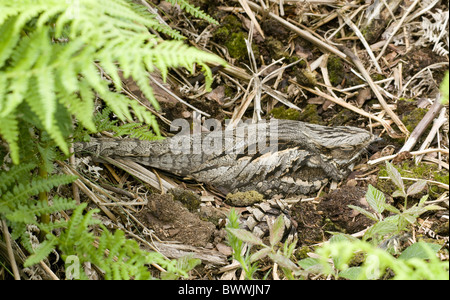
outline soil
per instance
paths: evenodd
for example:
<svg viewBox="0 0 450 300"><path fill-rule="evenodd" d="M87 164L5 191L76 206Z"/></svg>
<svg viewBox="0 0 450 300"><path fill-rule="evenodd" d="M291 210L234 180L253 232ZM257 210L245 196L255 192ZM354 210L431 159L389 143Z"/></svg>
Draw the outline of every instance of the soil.
<svg viewBox="0 0 450 300"><path fill-rule="evenodd" d="M309 245L319 243L328 240L330 236L330 232L340 232L348 234L352 234L360 231L373 224L372 220L352 209L348 205L358 206L370 211L371 210L365 198L366 188L346 186L345 187L334 190L322 198L318 204L307 202L299 202L291 207L291 215L298 225L298 232L299 242L303 245Z"/></svg>
<svg viewBox="0 0 450 300"><path fill-rule="evenodd" d="M198 215L191 213L180 201L174 201L172 194L159 195L153 194L149 197L147 206L136 216L147 227L152 229L159 238L168 241L176 241L193 246L204 247L213 240L213 234L215 230L215 226L210 222L201 220Z"/></svg>

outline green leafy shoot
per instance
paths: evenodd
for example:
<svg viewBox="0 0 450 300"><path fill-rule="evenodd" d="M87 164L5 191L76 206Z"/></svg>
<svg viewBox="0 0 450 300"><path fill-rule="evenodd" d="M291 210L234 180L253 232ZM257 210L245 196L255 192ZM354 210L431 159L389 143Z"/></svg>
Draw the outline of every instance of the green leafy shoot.
<svg viewBox="0 0 450 300"><path fill-rule="evenodd" d="M332 275L337 278L341 277L354 280L371 279L384 279L387 275L389 279L406 280L449 280L449 262L440 260L436 254L442 246L439 245L421 242L415 243L404 250L401 255L397 258L386 251L367 242L357 240L353 240L343 237L339 241L327 243L315 251L320 258L313 261L308 260L306 265L301 260L298 264L307 266L311 270L319 271L320 273ZM357 256L365 258L362 263L356 266L350 266L351 261ZM332 260L332 265L330 262L330 257Z"/></svg>
<svg viewBox="0 0 450 300"><path fill-rule="evenodd" d="M408 224L414 224L419 216L424 213L431 210L438 210L443 208L435 204L428 205L424 202L428 199L428 195L423 196L419 202L408 208L407 205L407 197L422 192L426 186L426 181L422 180L418 180L410 186L406 190L399 172L393 165L387 162L386 166L390 178L398 188L392 196L401 196L405 198L405 204L402 211L387 203L386 198L382 192L369 184L365 197L369 205L375 212L375 213L366 210L360 207L349 205L349 207L363 214L370 219L377 223L368 228L363 237L364 240L372 239L377 240L383 240L384 237L394 235L407 228ZM387 211L394 214L385 218L381 214Z"/></svg>
<svg viewBox="0 0 450 300"><path fill-rule="evenodd" d="M284 220L282 215L276 218L273 224L269 225L269 245L266 245L263 240L247 230L239 228L238 216L233 208L228 217L228 223L227 227L229 243L233 250L233 258L239 262L247 279L253 278L252 275L257 269L257 262L268 256L273 262L278 264L282 268L283 272L287 278L292 279L297 275L301 275L301 268L289 259L293 254L297 241L296 239L291 243L284 243L282 249L278 246L283 237L285 225ZM246 246L252 246L260 248L249 255L252 248Z"/></svg>

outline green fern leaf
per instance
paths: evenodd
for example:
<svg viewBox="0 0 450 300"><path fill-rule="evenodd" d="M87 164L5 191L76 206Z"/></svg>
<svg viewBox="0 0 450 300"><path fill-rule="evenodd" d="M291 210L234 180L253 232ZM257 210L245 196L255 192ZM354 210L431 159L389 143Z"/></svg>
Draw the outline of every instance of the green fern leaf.
<svg viewBox="0 0 450 300"><path fill-rule="evenodd" d="M13 25L16 21L16 17L7 18L8 16L7 12L3 11L2 12L0 15L0 19L2 25L0 28L0 36L2 37L0 40L0 68L2 68L7 60L13 52L14 46L18 43L20 36L14 29ZM6 21L3 20L6 19ZM3 6L2 9L3 10Z"/></svg>
<svg viewBox="0 0 450 300"><path fill-rule="evenodd" d="M50 236L50 238L41 243L34 253L27 258L24 264L24 267L28 267L40 262L44 259L54 250L56 245L58 241L56 237L52 236Z"/></svg>
<svg viewBox="0 0 450 300"><path fill-rule="evenodd" d="M11 238L14 240L19 240L20 238L21 243L29 253L34 253L34 250L32 246L30 234L31 233L27 232L27 228L25 223L15 223L11 222L12 231L11 234Z"/></svg>
<svg viewBox="0 0 450 300"><path fill-rule="evenodd" d="M198 18L200 18L206 20L210 23L217 25L219 25L219 23L218 22L203 11L196 7L192 5L186 0L167 0L174 5L178 4L179 6L180 4L180 8L186 11L190 14Z"/></svg>
<svg viewBox="0 0 450 300"><path fill-rule="evenodd" d="M36 167L36 165L32 163L24 163L24 164L12 166L10 170L6 172L4 171L0 172L0 195L4 193L7 190L8 186L17 181L20 179L24 180L26 178L25 175L30 172L30 171Z"/></svg>
<svg viewBox="0 0 450 300"><path fill-rule="evenodd" d="M28 224L37 224L35 217L40 216L44 214L48 214L64 210L73 209L76 207L76 203L71 199L55 197L51 206L47 203L40 201L33 204L20 205L11 213L5 216L7 219L14 222L22 222Z"/></svg>
<svg viewBox="0 0 450 300"><path fill-rule="evenodd" d="M2 202L9 203L11 206L15 203L19 204L28 199L31 195L36 195L41 192L50 191L53 187L70 183L77 179L77 176L61 175L53 175L46 178L37 177L33 178L31 182L26 184L18 183L13 189L0 196L0 203Z"/></svg>
<svg viewBox="0 0 450 300"><path fill-rule="evenodd" d="M0 117L0 135L9 145L11 158L15 163L19 162L19 156L18 135L19 137L18 121L15 117L14 112L4 117ZM1 180L0 182L0 188L1 186Z"/></svg>

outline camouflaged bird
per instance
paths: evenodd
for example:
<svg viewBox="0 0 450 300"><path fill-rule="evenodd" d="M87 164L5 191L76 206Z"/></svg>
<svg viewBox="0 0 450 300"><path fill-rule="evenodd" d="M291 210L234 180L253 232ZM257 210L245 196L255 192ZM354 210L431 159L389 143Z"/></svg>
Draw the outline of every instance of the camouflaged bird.
<svg viewBox="0 0 450 300"><path fill-rule="evenodd" d="M90 142L74 143L75 152L87 151L96 156L129 159L143 165L160 169L181 176L188 176L198 181L210 184L224 193L255 190L267 196L278 194L287 195L299 194L306 195L317 191L330 179L340 181L349 173L367 147L377 138L366 130L347 126L329 127L288 120L272 120L267 122L241 126L234 129L184 135L180 135L160 141L142 141L134 139L96 139L92 138Z"/></svg>

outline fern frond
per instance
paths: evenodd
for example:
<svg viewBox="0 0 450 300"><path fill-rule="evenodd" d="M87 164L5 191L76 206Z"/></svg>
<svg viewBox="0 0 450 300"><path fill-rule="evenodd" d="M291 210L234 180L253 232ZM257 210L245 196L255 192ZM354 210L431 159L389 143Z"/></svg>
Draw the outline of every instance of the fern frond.
<svg viewBox="0 0 450 300"><path fill-rule="evenodd" d="M20 182L9 191L0 196L0 205L4 204L8 205L11 209L21 204L28 199L31 195L36 195L41 192L49 191L56 186L68 184L72 182L78 178L76 176L62 175L52 175L47 178L43 178L37 177L33 178L30 183L24 183Z"/></svg>
<svg viewBox="0 0 450 300"><path fill-rule="evenodd" d="M58 241L56 237L50 235L49 239L46 240L40 244L33 254L28 257L24 264L24 267L28 267L40 262L40 261L44 259L54 250L56 245Z"/></svg>
<svg viewBox="0 0 450 300"><path fill-rule="evenodd" d="M24 163L24 164L12 166L10 170L5 172L0 172L0 195L4 194L10 185L14 183L20 179L24 180L27 177L25 177L30 171L36 167L36 165L32 163Z"/></svg>
<svg viewBox="0 0 450 300"><path fill-rule="evenodd" d="M128 123L112 129L115 133L115 136L119 136L128 135L132 138L140 139L141 140L153 140L158 139L158 136L154 136L156 135L151 131L150 132L148 127L141 123Z"/></svg>
<svg viewBox="0 0 450 300"><path fill-rule="evenodd" d="M21 243L29 253L33 253L34 251L32 245L30 233L27 230L26 224L24 223L14 223L10 224L12 228L11 237L12 239L16 240L20 239Z"/></svg>
<svg viewBox="0 0 450 300"><path fill-rule="evenodd" d="M149 111L122 95L110 91L98 68L99 65L112 79L117 90L121 88L119 69L123 72L124 77L132 76L144 94L155 108L159 107L148 81L147 73L157 68L166 79L169 68L182 67L192 71L195 62L207 69L206 63L226 63L216 56L188 46L179 41L163 41L155 35L150 33L149 29L157 30L180 40L181 36L177 31L159 23L153 14L131 0L81 0L75 1L45 0L35 0L13 1L0 0L0 33L2 37L0 43L0 120L7 117L10 125L1 131L0 134L11 147L13 162L18 164L17 141L13 137L16 133L19 106L25 101L36 115L44 128L64 153L68 155L68 148L63 129L55 112L69 113L77 117L82 125L94 132L92 113L95 95L99 95L121 120L133 120L133 114L139 121L149 124L158 133L156 121ZM185 1L180 1L181 7L194 15L215 22L205 14ZM206 82L211 83L210 73ZM63 111L58 105L62 105L67 112Z"/></svg>
<svg viewBox="0 0 450 300"><path fill-rule="evenodd" d="M4 138L5 141L9 144L10 152L11 157L13 161L19 161L19 151L18 140L19 134L18 121L15 116L14 112L4 117L0 117L0 136ZM0 189L2 184L0 179Z"/></svg>
<svg viewBox="0 0 450 300"><path fill-rule="evenodd" d="M11 213L6 215L7 219L14 222L20 222L28 224L37 224L35 217L40 216L44 214L49 214L58 211L73 209L77 206L74 200L65 198L55 197L51 206L50 207L48 203L40 201L30 204L20 205Z"/></svg>
<svg viewBox="0 0 450 300"><path fill-rule="evenodd" d="M94 213L98 213L100 211L97 209L93 209L89 211L83 215L83 212L87 205L86 203L82 203L75 209L68 224L67 228L59 237L59 247L64 253L68 255L75 254L77 249L73 247L79 247L82 252L95 251L92 248L92 244L96 238L89 232L89 225L99 224L101 222L92 218ZM74 241L79 241L78 243Z"/></svg>
<svg viewBox="0 0 450 300"><path fill-rule="evenodd" d="M0 20L2 25L0 27L0 36L2 37L0 40L0 68L2 68L7 60L14 51L14 46L19 42L20 36L14 29L13 25L16 21L16 17L12 17L13 14L9 15L8 16L8 12L3 11L3 6L2 8L2 12L0 15Z"/></svg>
<svg viewBox="0 0 450 300"><path fill-rule="evenodd" d="M217 25L219 25L219 23L214 19L207 14L205 12L189 3L187 0L167 0L174 5L176 5L176 4L180 5L180 8L184 10L190 14L198 18L204 19L210 23Z"/></svg>

